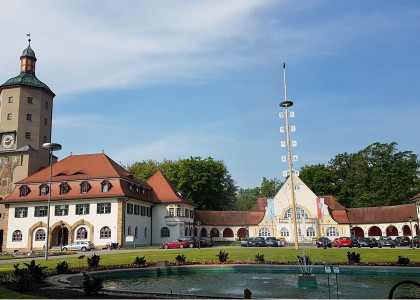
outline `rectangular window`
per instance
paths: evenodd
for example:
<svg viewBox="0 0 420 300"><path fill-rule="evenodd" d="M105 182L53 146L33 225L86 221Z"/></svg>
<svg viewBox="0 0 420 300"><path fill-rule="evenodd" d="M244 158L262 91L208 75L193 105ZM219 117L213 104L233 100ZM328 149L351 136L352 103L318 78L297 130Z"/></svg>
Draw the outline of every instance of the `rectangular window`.
<svg viewBox="0 0 420 300"><path fill-rule="evenodd" d="M27 139L31 139L31 133L30 132L26 132L25 134L25 138Z"/></svg>
<svg viewBox="0 0 420 300"><path fill-rule="evenodd" d="M139 210L140 206L138 205L134 205L134 213L135 215L139 215L139 214L140 208Z"/></svg>
<svg viewBox="0 0 420 300"><path fill-rule="evenodd" d="M48 102L45 102L44 104L44 108L47 109L48 109Z"/></svg>
<svg viewBox="0 0 420 300"><path fill-rule="evenodd" d="M7 120L12 120L12 113L8 113L7 116Z"/></svg>
<svg viewBox="0 0 420 300"><path fill-rule="evenodd" d="M194 211L192 210L190 210L190 218L194 218Z"/></svg>
<svg viewBox="0 0 420 300"><path fill-rule="evenodd" d="M133 214L133 204L129 203L127 203L127 214Z"/></svg>
<svg viewBox="0 0 420 300"><path fill-rule="evenodd" d="M28 208L26 207L16 207L15 210L15 218L26 218L28 213Z"/></svg>
<svg viewBox="0 0 420 300"><path fill-rule="evenodd" d="M35 211L34 216L37 217L43 217L47 216L48 210L48 206L35 206Z"/></svg>
<svg viewBox="0 0 420 300"><path fill-rule="evenodd" d="M90 205L88 204L76 204L76 210L75 214L78 215L88 215L89 213Z"/></svg>
<svg viewBox="0 0 420 300"><path fill-rule="evenodd" d="M68 214L68 207L70 206L66 205L56 205L55 208L55 216L67 216Z"/></svg>
<svg viewBox="0 0 420 300"><path fill-rule="evenodd" d="M146 207L145 206L141 206L141 216L145 216L146 214Z"/></svg>
<svg viewBox="0 0 420 300"><path fill-rule="evenodd" d="M150 217L151 215L151 208L149 207L146 208L147 216Z"/></svg>
<svg viewBox="0 0 420 300"><path fill-rule="evenodd" d="M43 136L43 142L46 143L47 141L47 137L45 136Z"/></svg>
<svg viewBox="0 0 420 300"><path fill-rule="evenodd" d="M181 208L179 207L177 207L176 212L177 212L177 216L180 217L181 215Z"/></svg>
<svg viewBox="0 0 420 300"><path fill-rule="evenodd" d="M32 97L28 97L27 102L29 104L33 104L33 98Z"/></svg>
<svg viewBox="0 0 420 300"><path fill-rule="evenodd" d="M174 208L169 208L169 216L174 216Z"/></svg>
<svg viewBox="0 0 420 300"><path fill-rule="evenodd" d="M13 97L9 97L8 102L9 103L13 103Z"/></svg>
<svg viewBox="0 0 420 300"><path fill-rule="evenodd" d="M111 213L111 203L98 203L97 206L97 213L100 214L104 214Z"/></svg>
<svg viewBox="0 0 420 300"><path fill-rule="evenodd" d="M26 119L30 121L32 121L32 114L27 114L27 115Z"/></svg>
<svg viewBox="0 0 420 300"><path fill-rule="evenodd" d="M47 125L48 123L48 119L46 118L44 118L44 125Z"/></svg>

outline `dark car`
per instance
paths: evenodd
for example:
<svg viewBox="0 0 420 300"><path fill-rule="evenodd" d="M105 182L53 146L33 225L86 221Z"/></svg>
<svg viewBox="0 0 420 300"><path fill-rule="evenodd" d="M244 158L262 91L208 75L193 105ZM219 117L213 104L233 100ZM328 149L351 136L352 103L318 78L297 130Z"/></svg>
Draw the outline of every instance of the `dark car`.
<svg viewBox="0 0 420 300"><path fill-rule="evenodd" d="M212 238L210 237L203 237L202 240L204 240L207 247L212 247L214 246L214 242Z"/></svg>
<svg viewBox="0 0 420 300"><path fill-rule="evenodd" d="M395 241L391 238L393 237L387 236L381 236L378 241L378 247L380 248L384 247L388 247L395 248Z"/></svg>
<svg viewBox="0 0 420 300"><path fill-rule="evenodd" d="M411 243L410 247L414 247L413 246L417 248L419 248L420 246L420 235L415 236L412 240L412 245Z"/></svg>
<svg viewBox="0 0 420 300"><path fill-rule="evenodd" d="M188 247L192 248L197 247L198 247L198 238L192 237L182 237L178 239L180 240L178 241L184 241L188 242Z"/></svg>
<svg viewBox="0 0 420 300"><path fill-rule="evenodd" d="M263 237L262 239L260 238L249 238L248 241L248 246L251 247L266 247L267 245Z"/></svg>
<svg viewBox="0 0 420 300"><path fill-rule="evenodd" d="M240 244L241 242L241 247L248 247L249 245L249 239L247 238L243 238L242 240L241 238Z"/></svg>
<svg viewBox="0 0 420 300"><path fill-rule="evenodd" d="M371 240L373 247L378 247L379 246L378 241L376 238L371 238Z"/></svg>
<svg viewBox="0 0 420 300"><path fill-rule="evenodd" d="M267 237L265 241L267 246L270 247L278 247L279 245L279 241L274 237Z"/></svg>
<svg viewBox="0 0 420 300"><path fill-rule="evenodd" d="M398 246L409 246L411 244L411 240L410 237L406 236L397 236L395 239L395 244Z"/></svg>
<svg viewBox="0 0 420 300"><path fill-rule="evenodd" d="M322 237L317 239L316 244L317 248L324 247L325 244L325 247L329 247L330 249L332 247L332 243L330 239L327 237Z"/></svg>
<svg viewBox="0 0 420 300"><path fill-rule="evenodd" d="M359 238L357 237L352 237L350 238L352 246L353 247L358 247L359 243Z"/></svg>
<svg viewBox="0 0 420 300"><path fill-rule="evenodd" d="M376 238L374 242L371 238L360 238L358 242L358 246L359 248L364 247L368 247L373 248L375 244L376 247L377 245Z"/></svg>

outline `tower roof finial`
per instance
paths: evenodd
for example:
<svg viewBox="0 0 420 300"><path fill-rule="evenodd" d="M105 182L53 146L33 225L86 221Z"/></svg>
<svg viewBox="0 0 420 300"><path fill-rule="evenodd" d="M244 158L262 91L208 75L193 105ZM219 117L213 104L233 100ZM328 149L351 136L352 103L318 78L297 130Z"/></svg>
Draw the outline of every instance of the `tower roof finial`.
<svg viewBox="0 0 420 300"><path fill-rule="evenodd" d="M25 35L28 37L29 46L30 46L31 38L30 39L31 34L29 33Z"/></svg>

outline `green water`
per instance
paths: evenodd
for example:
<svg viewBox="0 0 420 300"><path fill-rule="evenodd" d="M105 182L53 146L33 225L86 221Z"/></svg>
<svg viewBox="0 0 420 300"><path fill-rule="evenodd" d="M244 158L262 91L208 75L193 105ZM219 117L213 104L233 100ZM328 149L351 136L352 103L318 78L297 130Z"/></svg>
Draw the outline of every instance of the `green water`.
<svg viewBox="0 0 420 300"><path fill-rule="evenodd" d="M243 298L244 288L252 291L252 298L300 298L304 299L323 298L336 298L381 299L388 298L388 294L392 286L401 280L411 280L420 281L420 269L408 270L370 270L365 268L349 270L342 268L337 276L324 274L322 268L314 269L318 284L318 288L297 288L299 270L295 268L273 268L269 267L253 268L240 267L238 268L206 269L192 269L174 270L170 275L158 275L154 273L141 273L141 272L118 274L118 278L105 278L104 287L110 289L156 293L190 294L194 295ZM420 298L420 289L414 286L403 285L399 287L393 297L403 297ZM337 293L337 281L338 283L338 296Z"/></svg>

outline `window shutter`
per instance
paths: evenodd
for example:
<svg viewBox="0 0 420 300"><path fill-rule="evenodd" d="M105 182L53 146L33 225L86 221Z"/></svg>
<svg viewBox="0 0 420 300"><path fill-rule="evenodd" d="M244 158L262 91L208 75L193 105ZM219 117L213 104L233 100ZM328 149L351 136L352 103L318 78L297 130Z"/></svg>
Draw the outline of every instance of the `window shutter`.
<svg viewBox="0 0 420 300"><path fill-rule="evenodd" d="M39 216L40 207L38 206L36 206L35 209L34 216L37 217Z"/></svg>
<svg viewBox="0 0 420 300"><path fill-rule="evenodd" d="M18 218L19 214L19 209L17 206L15 209L15 218Z"/></svg>
<svg viewBox="0 0 420 300"><path fill-rule="evenodd" d="M107 212L110 213L111 213L111 203L107 203Z"/></svg>
<svg viewBox="0 0 420 300"><path fill-rule="evenodd" d="M100 214L101 203L97 203L97 214Z"/></svg>
<svg viewBox="0 0 420 300"><path fill-rule="evenodd" d="M89 214L90 208L90 204L86 204L86 214Z"/></svg>
<svg viewBox="0 0 420 300"><path fill-rule="evenodd" d="M58 216L59 214L59 205L56 205L55 208L55 216Z"/></svg>
<svg viewBox="0 0 420 300"><path fill-rule="evenodd" d="M76 213L75 211L76 215L78 215L80 214L80 204L76 204Z"/></svg>
<svg viewBox="0 0 420 300"><path fill-rule="evenodd" d="M64 215L68 215L68 210L69 206L67 205L66 204L64 211Z"/></svg>

